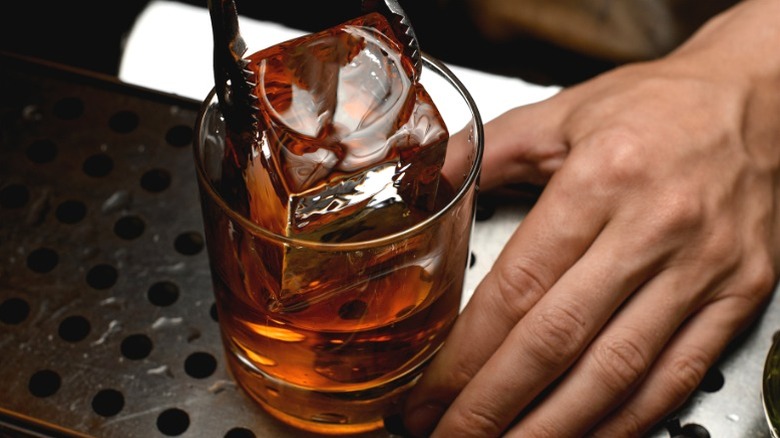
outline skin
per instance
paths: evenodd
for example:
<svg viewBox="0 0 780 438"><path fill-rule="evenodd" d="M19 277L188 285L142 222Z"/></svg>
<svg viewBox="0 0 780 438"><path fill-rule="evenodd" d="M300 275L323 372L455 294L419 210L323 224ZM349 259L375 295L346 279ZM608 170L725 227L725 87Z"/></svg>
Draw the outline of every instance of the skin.
<svg viewBox="0 0 780 438"><path fill-rule="evenodd" d="M686 400L731 340L756 318L771 297L780 267L779 181L780 175L780 27L775 22L780 15L779 0L747 0L710 21L680 48L662 59L627 65L563 91L544 102L516 108L486 124L482 190L491 190L513 182L533 182L546 187L470 300L444 346L407 400L403 422L412 435L442 437L573 437L582 436L629 437L641 435Z"/></svg>

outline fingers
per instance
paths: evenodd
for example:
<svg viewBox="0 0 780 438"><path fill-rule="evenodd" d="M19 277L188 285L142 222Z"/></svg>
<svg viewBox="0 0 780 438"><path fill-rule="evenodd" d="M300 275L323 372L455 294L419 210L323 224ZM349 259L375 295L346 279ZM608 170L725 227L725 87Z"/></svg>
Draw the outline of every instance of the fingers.
<svg viewBox="0 0 780 438"><path fill-rule="evenodd" d="M526 313L589 247L608 218L598 202L584 202L579 194L564 189L544 193L510 240L457 321L446 342L408 398L405 409L405 423L412 433L423 436L427 434L443 412L443 407L448 405L498 348L515 325ZM558 183L553 181L551 187L556 188Z"/></svg>
<svg viewBox="0 0 780 438"><path fill-rule="evenodd" d="M544 400L514 426L507 436L533 437L538 436L581 436L608 415L622 402L630 400L596 431L595 436L614 437L640 436L688 397L731 339L746 323L761 304L760 298L770 286L762 284L761 275L745 269L724 283L719 269L708 269L705 263L672 266L661 272L632 296L593 342L566 377ZM704 300L711 300L713 296L720 297L700 311L696 312ZM684 320L692 315L690 321L679 330Z"/></svg>
<svg viewBox="0 0 780 438"><path fill-rule="evenodd" d="M755 303L749 303L742 299L732 296L710 304L691 318L662 353L641 385L617 411L599 424L591 434L596 437L624 437L640 436L660 421L674 409L684 403L699 384L708 370L716 361L736 333L745 327L757 310Z"/></svg>
<svg viewBox="0 0 780 438"><path fill-rule="evenodd" d="M636 235L626 238L616 225L603 230L598 238L572 267L568 269L550 289L510 331L502 343L458 395L438 424L434 436L499 436L515 417L577 360L593 338L601 329L627 295L638 288L656 269L654 261L661 257L661 253L654 251L637 251L643 237ZM621 239L626 245L615 245L615 239Z"/></svg>
<svg viewBox="0 0 780 438"><path fill-rule="evenodd" d="M699 304L694 297L703 295L701 290L686 290L687 281L710 271L690 267L686 269L676 267L664 270L640 288L602 330L576 364L554 390L510 431L506 436L554 436L559 437L580 436L611 411L617 403L625 399L633 388L642 380L660 352L692 308ZM706 285L712 279L703 279L698 284ZM687 293L668 293L685 289Z"/></svg>

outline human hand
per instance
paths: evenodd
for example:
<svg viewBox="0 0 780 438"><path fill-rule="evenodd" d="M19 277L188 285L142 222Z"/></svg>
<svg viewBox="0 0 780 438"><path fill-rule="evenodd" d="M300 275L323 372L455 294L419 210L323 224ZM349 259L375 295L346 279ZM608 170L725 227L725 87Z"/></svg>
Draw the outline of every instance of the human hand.
<svg viewBox="0 0 780 438"><path fill-rule="evenodd" d="M733 75L690 49L666 59L623 67L534 105L517 108L486 125L482 188L488 190L510 182L546 183L546 187L472 297L445 344L407 400L405 426L417 436L427 435L438 420L433 436L484 436L561 437L591 434L595 436L639 436L687 398L730 341L756 316L771 294L779 267L780 253L777 186L780 175L780 132L774 119L780 112L780 82Z"/></svg>

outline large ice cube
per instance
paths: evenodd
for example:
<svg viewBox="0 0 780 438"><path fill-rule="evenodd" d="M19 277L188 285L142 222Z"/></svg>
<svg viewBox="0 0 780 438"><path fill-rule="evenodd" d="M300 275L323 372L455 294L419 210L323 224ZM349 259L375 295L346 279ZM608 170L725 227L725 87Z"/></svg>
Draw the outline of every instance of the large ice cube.
<svg viewBox="0 0 780 438"><path fill-rule="evenodd" d="M370 14L336 27L275 46L250 56L250 68L257 73L257 93L260 99L260 137L251 154L245 176L248 185L250 216L263 226L284 234L333 241L365 239L401 229L411 224L403 218L417 219L405 211L411 208L432 209L445 153L448 132L432 101L422 86L412 81L409 65L385 18L378 14ZM392 206L398 210L397 220L384 225L382 230L363 230L369 211ZM278 204L271 213L268 204Z"/></svg>
<svg viewBox="0 0 780 438"><path fill-rule="evenodd" d="M405 58L387 20L379 14L370 14L327 30L286 42L251 55L249 68L255 72L259 102L259 132L254 144L232 150L244 156L234 162L246 163L242 177L246 190L241 197L248 202L240 209L262 227L283 235L330 243L366 240L397 232L424 219L435 210L448 137L447 127L423 85L413 81L411 61ZM270 277L255 285L252 274L245 277L248 287L271 291L269 307L283 313L293 312L324 299L326 294L339 294L346 278L379 279L400 268L394 260L415 251L426 251L427 237L418 235L384 254L330 253L295 246L263 247L242 257L245 270L271 273Z"/></svg>

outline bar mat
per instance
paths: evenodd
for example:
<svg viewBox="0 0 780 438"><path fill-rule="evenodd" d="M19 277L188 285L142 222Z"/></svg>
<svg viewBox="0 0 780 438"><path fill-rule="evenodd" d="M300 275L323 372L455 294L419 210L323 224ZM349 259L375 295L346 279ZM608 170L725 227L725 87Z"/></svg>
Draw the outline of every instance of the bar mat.
<svg viewBox="0 0 780 438"><path fill-rule="evenodd" d="M17 436L67 436L126 437L181 436L241 438L256 437L313 436L283 425L263 412L233 383L224 363L206 255L192 151L193 130L199 102L124 84L113 79L5 55L0 58L0 285L0 431ZM385 431L365 436L388 436Z"/></svg>

